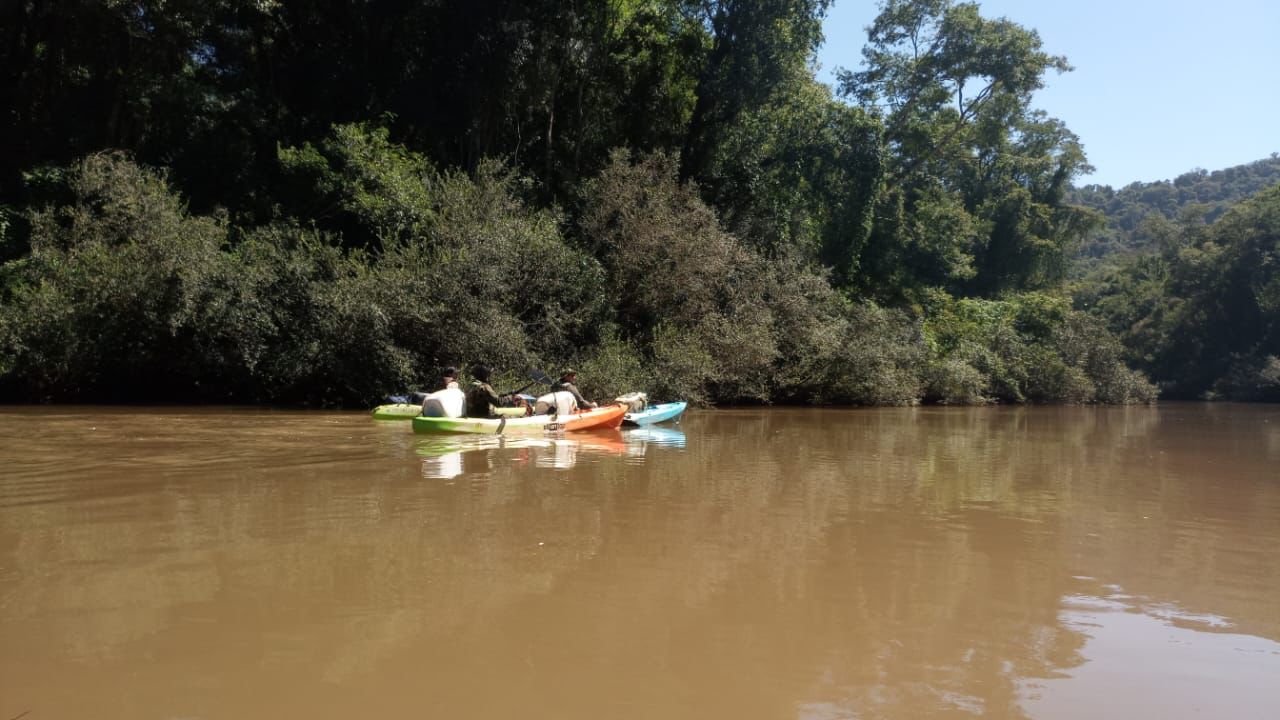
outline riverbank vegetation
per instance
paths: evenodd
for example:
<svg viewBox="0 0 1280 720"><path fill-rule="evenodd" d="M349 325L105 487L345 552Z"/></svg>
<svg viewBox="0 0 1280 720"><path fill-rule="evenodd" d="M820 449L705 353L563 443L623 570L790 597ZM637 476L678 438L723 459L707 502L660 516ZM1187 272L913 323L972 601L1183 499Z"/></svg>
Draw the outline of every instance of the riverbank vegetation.
<svg viewBox="0 0 1280 720"><path fill-rule="evenodd" d="M1177 392L1264 398L1275 370L1275 197L1264 194L1196 224L1160 226L1158 253L1082 276L1072 270L1081 246L1112 230L1101 206L1070 185L1089 166L1077 137L1032 106L1032 94L1068 62L1045 51L1036 32L952 0L889 0L868 32L862 69L843 73L834 92L813 76L827 0L424 3L358 6L237 0L104 3L79 0L65 4L18 3L1 24L0 65L13 90L0 100L0 133L25 140L0 158L0 399L23 401L179 401L359 404L430 382L440 366L479 362L510 369L575 365L587 393L603 397L632 388L702 402L856 403L1144 402L1156 396L1144 373Z"/></svg>
<svg viewBox="0 0 1280 720"><path fill-rule="evenodd" d="M1189 211L1177 223L1151 217L1140 230L1153 249L1125 256L1095 273L1079 290L1076 303L1104 320L1126 347L1125 359L1161 384L1166 396L1182 398L1216 398L1253 401L1280 401L1280 185L1275 185L1231 207L1209 224L1198 209Z"/></svg>

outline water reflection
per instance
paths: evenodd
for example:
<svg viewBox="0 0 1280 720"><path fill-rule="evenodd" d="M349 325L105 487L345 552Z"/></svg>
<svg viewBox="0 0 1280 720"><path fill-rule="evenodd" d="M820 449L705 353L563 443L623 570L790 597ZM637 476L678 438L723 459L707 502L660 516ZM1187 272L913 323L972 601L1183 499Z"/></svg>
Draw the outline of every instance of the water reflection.
<svg viewBox="0 0 1280 720"><path fill-rule="evenodd" d="M684 432L678 429L649 427L624 430L601 430L558 435L529 437L496 435L446 436L423 439L414 450L422 458L422 476L427 479L454 479L466 473L484 474L493 471L497 465L508 465L516 469L531 467L561 470L572 469L581 457L625 456L632 462L642 462L651 449L685 449L687 441Z"/></svg>
<svg viewBox="0 0 1280 720"><path fill-rule="evenodd" d="M1023 707L1029 716L1042 720L1069 719L1084 717L1182 717L1191 714L1219 718L1271 717L1280 704L1280 689L1274 681L1280 677L1280 642L1238 633L1229 618L1187 611L1176 604L1128 595L1119 585L1101 586L1090 578L1077 578L1082 586L1078 593L1063 597L1059 619L1061 630L1078 638L1059 672L1020 682Z"/></svg>
<svg viewBox="0 0 1280 720"><path fill-rule="evenodd" d="M1 415L0 531L0 718L36 708L49 717L357 716L707 718L1137 717L1153 691L1145 677L1098 685L1129 664L1183 690L1183 707L1160 707L1162 718L1191 717L1202 699L1222 717L1260 717L1277 699L1255 673L1274 673L1280 629L1280 490L1274 409L1169 406L1160 408L733 410L696 414L674 427L560 438L425 438L343 414L101 413L87 432L81 416ZM1239 655L1255 662L1238 683L1220 673ZM1086 705L1096 694L1113 709Z"/></svg>
<svg viewBox="0 0 1280 720"><path fill-rule="evenodd" d="M684 449L687 445L687 439L685 433L681 430L676 428L652 426L632 428L625 430L625 437L630 450L629 454L635 456L644 454L644 450L650 446Z"/></svg>

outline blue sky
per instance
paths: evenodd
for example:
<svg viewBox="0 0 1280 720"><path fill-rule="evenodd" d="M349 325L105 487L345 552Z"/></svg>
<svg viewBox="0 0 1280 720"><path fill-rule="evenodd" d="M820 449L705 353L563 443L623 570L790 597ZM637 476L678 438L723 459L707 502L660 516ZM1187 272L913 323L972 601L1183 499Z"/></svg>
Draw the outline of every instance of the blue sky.
<svg viewBox="0 0 1280 720"><path fill-rule="evenodd" d="M979 0L984 17L1003 16L1039 32L1047 52L1067 56L1075 71L1047 76L1047 87L1036 95L1035 106L1062 120L1080 137L1096 173L1076 180L1077 184L1098 183L1120 187L1131 182L1169 179L1196 167L1213 170L1262 159L1280 150L1280 0L1165 0ZM836 0L823 27L827 41L819 53L820 79L831 83L835 68L858 69L866 30L878 11L879 3L868 0Z"/></svg>

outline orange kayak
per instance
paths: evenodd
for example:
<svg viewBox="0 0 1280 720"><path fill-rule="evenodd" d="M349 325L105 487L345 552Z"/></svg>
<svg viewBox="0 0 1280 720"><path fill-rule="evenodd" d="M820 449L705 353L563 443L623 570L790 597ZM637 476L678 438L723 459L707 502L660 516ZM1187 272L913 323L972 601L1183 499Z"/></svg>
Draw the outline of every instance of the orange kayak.
<svg viewBox="0 0 1280 720"><path fill-rule="evenodd" d="M514 418L472 418L414 417L412 423L415 433L468 433L491 434L532 433L550 434L606 428L619 428L628 409L626 405L617 404L560 415L537 415Z"/></svg>

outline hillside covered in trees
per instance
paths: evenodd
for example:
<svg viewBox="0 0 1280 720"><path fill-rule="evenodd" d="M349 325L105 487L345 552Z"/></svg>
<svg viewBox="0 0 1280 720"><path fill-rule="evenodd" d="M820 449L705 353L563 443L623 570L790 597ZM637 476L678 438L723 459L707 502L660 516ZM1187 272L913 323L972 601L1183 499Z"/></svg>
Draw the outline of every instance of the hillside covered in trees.
<svg viewBox="0 0 1280 720"><path fill-rule="evenodd" d="M261 0L13 2L0 11L0 134L21 140L0 155L0 399L24 401L188 401L358 404L430 381L439 367L480 361L510 370L575 364L587 391L602 397L628 388L698 401L847 403L1128 402L1151 400L1156 389L1122 359L1179 380L1184 369L1160 364L1133 339L1140 320L1113 312L1123 281L1071 294L1065 283L1079 245L1105 222L1087 188L1072 202L1072 181L1088 167L1078 137L1031 105L1034 92L1069 65L1031 30L953 0L888 0L863 39L863 66L842 73L835 93L813 76L827 0L663 0L328 3ZM1265 217L1265 198L1217 219L1218 240L1181 239L1183 250L1251 237L1244 226ZM1266 369L1268 346L1240 338L1239 351ZM1223 274L1249 260L1218 254Z"/></svg>
<svg viewBox="0 0 1280 720"><path fill-rule="evenodd" d="M1177 222L1159 221L1147 224L1153 248L1107 266L1077 288L1077 305L1104 319L1127 347L1126 359L1159 383L1166 397L1280 401L1280 185L1276 185L1228 208L1210 224L1194 213Z"/></svg>
<svg viewBox="0 0 1280 720"><path fill-rule="evenodd" d="M1104 258L1117 253L1152 250L1159 220L1212 223L1233 205L1252 196L1269 187L1280 185L1280 155L1274 153L1267 159L1211 172L1199 169L1182 174L1172 181L1134 182L1117 191L1108 186L1090 185L1069 191L1067 201L1101 211L1106 219L1105 225L1087 234L1079 254L1088 260Z"/></svg>

